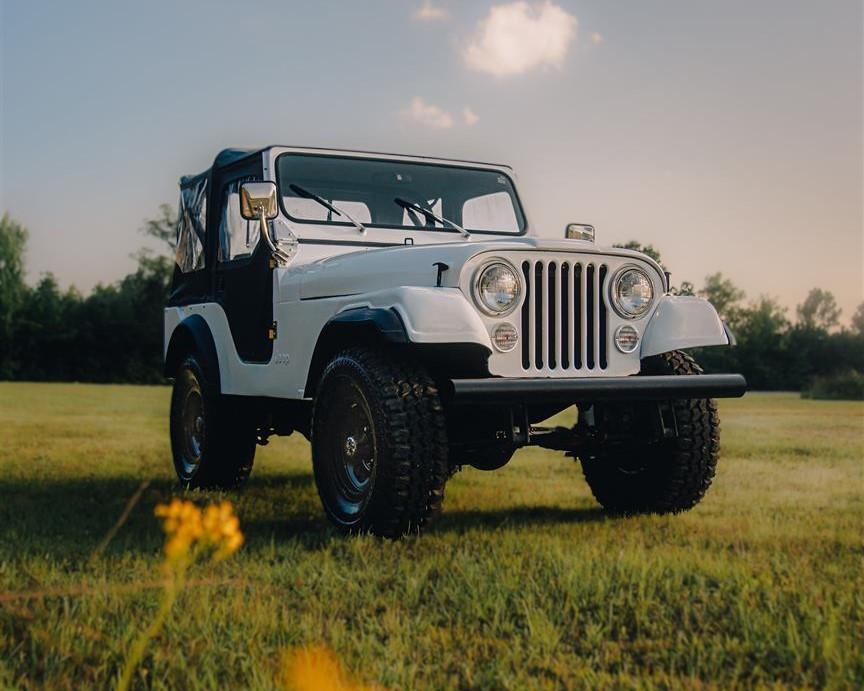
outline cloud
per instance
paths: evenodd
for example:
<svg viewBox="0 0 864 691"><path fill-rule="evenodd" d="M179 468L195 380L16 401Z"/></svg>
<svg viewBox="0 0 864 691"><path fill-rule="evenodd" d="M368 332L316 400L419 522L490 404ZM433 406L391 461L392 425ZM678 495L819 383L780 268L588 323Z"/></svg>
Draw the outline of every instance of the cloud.
<svg viewBox="0 0 864 691"><path fill-rule="evenodd" d="M577 18L549 0L532 5L522 1L493 6L486 18L479 22L475 34L464 51L463 56L468 67L474 70L500 76L522 74L538 68L561 68L569 47L576 35Z"/></svg>
<svg viewBox="0 0 864 691"><path fill-rule="evenodd" d="M476 125L480 118L470 107L465 107L463 111L463 120L466 125L470 127Z"/></svg>
<svg viewBox="0 0 864 691"><path fill-rule="evenodd" d="M414 19L420 21L437 21L449 19L449 12L446 8L434 5L431 0L425 0L419 9L413 15Z"/></svg>
<svg viewBox="0 0 864 691"><path fill-rule="evenodd" d="M453 126L454 120L451 114L435 105L426 103L422 97L414 97L408 106L400 112L402 117L433 129L447 129Z"/></svg>
<svg viewBox="0 0 864 691"><path fill-rule="evenodd" d="M594 45L598 45L604 42L604 38L601 34L597 32L590 33L590 40Z"/></svg>

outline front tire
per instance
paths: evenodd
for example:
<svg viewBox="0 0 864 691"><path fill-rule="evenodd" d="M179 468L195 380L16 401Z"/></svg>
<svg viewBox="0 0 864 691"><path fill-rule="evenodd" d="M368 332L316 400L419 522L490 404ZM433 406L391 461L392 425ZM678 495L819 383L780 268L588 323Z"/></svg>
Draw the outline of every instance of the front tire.
<svg viewBox="0 0 864 691"><path fill-rule="evenodd" d="M396 537L422 529L441 510L448 473L447 455L448 451L444 414L435 384L422 368L386 354L365 349L351 349L338 354L325 369L317 389L312 417L312 452L314 473L319 494L327 516L338 528L349 533L368 532L387 537Z"/></svg>
<svg viewBox="0 0 864 691"><path fill-rule="evenodd" d="M689 510L701 500L711 484L715 473L719 452L719 418L715 401L711 399L673 400L672 405L677 423L677 436L670 439L651 441L636 439L627 446L593 453L581 459L584 475L597 501L608 511L621 514L648 513L668 514ZM645 359L641 373L647 375L699 375L704 372L690 356L679 350ZM648 404L637 408L643 416L651 413Z"/></svg>
<svg viewBox="0 0 864 691"><path fill-rule="evenodd" d="M257 439L254 420L243 406L234 404L220 393L202 360L195 354L186 357L177 369L172 393L170 419L170 435L174 467L181 485L185 488L220 489L235 489L245 483L252 470Z"/></svg>

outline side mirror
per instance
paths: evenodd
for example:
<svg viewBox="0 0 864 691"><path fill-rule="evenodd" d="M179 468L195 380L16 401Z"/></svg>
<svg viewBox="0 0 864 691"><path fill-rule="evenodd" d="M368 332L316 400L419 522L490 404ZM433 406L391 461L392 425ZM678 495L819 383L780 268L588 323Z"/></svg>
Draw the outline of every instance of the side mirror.
<svg viewBox="0 0 864 691"><path fill-rule="evenodd" d="M571 223L566 226L565 233L565 238L568 239L580 240L594 242L595 238L595 230L592 225L579 223Z"/></svg>
<svg viewBox="0 0 864 691"><path fill-rule="evenodd" d="M277 241L271 233L268 221L278 216L277 192L276 184L270 181L267 182L251 182L243 183L240 188L240 208L241 216L246 220L257 220L260 224L260 232L270 250L272 258L270 265L272 269L279 265L287 265L291 260L291 256L283 251L279 246Z"/></svg>
<svg viewBox="0 0 864 691"><path fill-rule="evenodd" d="M275 182L248 182L242 184L240 190L240 208L241 216L246 220L269 220L274 218L278 215L277 192Z"/></svg>

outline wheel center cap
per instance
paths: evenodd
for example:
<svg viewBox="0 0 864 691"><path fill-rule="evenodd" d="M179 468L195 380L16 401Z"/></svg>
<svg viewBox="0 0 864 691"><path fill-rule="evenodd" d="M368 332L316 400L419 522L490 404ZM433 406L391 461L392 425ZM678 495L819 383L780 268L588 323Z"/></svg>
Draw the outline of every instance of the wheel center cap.
<svg viewBox="0 0 864 691"><path fill-rule="evenodd" d="M358 446L357 442L353 436L348 436L345 441L345 445L344 446L345 452L348 457L354 457L357 451Z"/></svg>

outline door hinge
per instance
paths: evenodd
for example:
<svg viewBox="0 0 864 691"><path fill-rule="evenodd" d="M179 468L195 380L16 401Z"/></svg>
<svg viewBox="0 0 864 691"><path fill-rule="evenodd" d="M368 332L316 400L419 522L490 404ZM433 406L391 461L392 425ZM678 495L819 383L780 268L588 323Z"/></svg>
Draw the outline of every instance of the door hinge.
<svg viewBox="0 0 864 691"><path fill-rule="evenodd" d="M277 336L278 332L277 322L273 321L271 326L268 329L268 340L275 340Z"/></svg>

